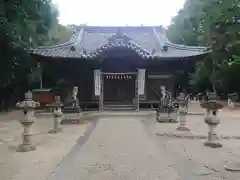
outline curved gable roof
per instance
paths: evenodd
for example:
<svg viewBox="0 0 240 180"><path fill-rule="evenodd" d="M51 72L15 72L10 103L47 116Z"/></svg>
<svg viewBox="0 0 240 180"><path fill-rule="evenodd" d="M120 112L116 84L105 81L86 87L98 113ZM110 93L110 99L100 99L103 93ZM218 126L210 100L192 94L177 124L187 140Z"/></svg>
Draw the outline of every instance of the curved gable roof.
<svg viewBox="0 0 240 180"><path fill-rule="evenodd" d="M168 58L186 57L193 56L197 56L203 54L208 53L207 47L199 47L179 45L171 43L168 39L166 35L165 30L161 27L149 26L127 27L112 27L90 26L83 26L76 28L70 40L65 43L60 45L46 46L40 47L36 49L32 49L31 53L43 56L58 57L81 58L93 58L98 56L103 52L108 50L112 48L122 47L134 50L137 53L141 56L145 58L161 57Z"/></svg>

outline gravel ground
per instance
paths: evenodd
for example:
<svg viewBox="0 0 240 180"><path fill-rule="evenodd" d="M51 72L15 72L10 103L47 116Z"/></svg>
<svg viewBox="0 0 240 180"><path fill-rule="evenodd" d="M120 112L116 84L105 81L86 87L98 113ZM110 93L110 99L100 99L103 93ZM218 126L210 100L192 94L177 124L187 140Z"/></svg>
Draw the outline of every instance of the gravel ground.
<svg viewBox="0 0 240 180"><path fill-rule="evenodd" d="M48 131L52 128L53 124L51 115L49 116L38 118L36 122L33 126L32 132L33 136L32 137L33 143L37 146L37 150L35 151L23 153L16 152L16 146L22 142L21 136L23 129L19 122L17 120L21 112L11 112L8 116L5 114L0 117L0 160L0 180L39 180L43 179L52 172L61 161L70 151L77 141L80 136L83 136L89 124L73 125L63 126L63 132L58 134L49 134Z"/></svg>
<svg viewBox="0 0 240 180"><path fill-rule="evenodd" d="M227 161L235 159L240 159L240 140L223 140L224 147L220 149L213 149L204 147L201 140L194 140L163 137L156 136L156 132L161 131L170 131L175 130L177 124L162 124L156 123L154 114L150 115L146 119L146 115L141 116L115 115L114 113L110 116L101 116L96 119L91 124L73 125L68 125L64 126L64 132L57 134L50 134L46 133L52 128L52 120L51 116L40 116L33 127L33 141L37 146L37 150L32 152L24 153L17 153L14 149L21 141L22 126L16 121L19 116L19 112L15 112L8 115L4 115L0 116L0 180L72 180L98 180L102 179L107 180L131 180L133 179L146 180L236 180L240 179L240 173L231 173L224 170L223 166ZM217 132L221 134L239 135L239 122L240 113L236 111L222 110L219 114L221 121L221 125L217 128ZM194 133L203 134L207 134L207 127L203 121L204 116L189 115L187 118L189 126ZM192 108L196 112L200 111L197 104Z"/></svg>
<svg viewBox="0 0 240 180"><path fill-rule="evenodd" d="M145 180L210 180L218 180L226 178L222 174L208 167L205 167L200 161L194 160L185 155L181 152L178 152L179 144L168 147L169 141L167 138L159 140L156 136L155 137L148 120L148 122L141 123L140 119L132 117L119 117L111 118L108 117L100 119L96 127L85 144L77 144L74 149L55 171L46 180L75 180L79 179L84 180L97 180L101 179L108 180L130 180L134 179ZM228 180L233 180L235 177L228 176ZM186 143L191 145L191 141ZM195 153L194 155L199 155Z"/></svg>

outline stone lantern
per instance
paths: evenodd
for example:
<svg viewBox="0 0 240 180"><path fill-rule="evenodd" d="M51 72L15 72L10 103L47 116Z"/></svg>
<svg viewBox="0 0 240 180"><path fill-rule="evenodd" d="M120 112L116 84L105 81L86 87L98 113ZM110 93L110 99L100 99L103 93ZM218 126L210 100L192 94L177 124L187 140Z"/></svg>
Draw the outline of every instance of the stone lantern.
<svg viewBox="0 0 240 180"><path fill-rule="evenodd" d="M62 120L63 114L61 108L63 105L60 100L60 96L55 96L55 102L53 104L49 105L49 106L53 108L54 125L53 129L48 132L51 133L57 133L62 131L62 128L60 126Z"/></svg>
<svg viewBox="0 0 240 180"><path fill-rule="evenodd" d="M215 131L215 129L220 122L219 118L217 117L217 113L219 109L223 108L223 106L221 103L217 102L217 99L215 93L208 93L207 96L208 96L208 100L201 103L201 107L206 109L207 114L204 120L206 124L207 124L209 128L208 137L206 142L204 142L204 145L209 147L216 148L222 147L222 145L219 141L219 139Z"/></svg>
<svg viewBox="0 0 240 180"><path fill-rule="evenodd" d="M21 152L25 152L32 151L36 149L36 146L33 145L31 141L31 135L32 137L31 131L31 127L33 123L34 123L36 119L34 110L35 108L40 106L40 103L36 102L32 100L32 93L29 91L25 93L25 100L16 104L16 106L22 109L23 111L23 116L20 122L23 126L24 130L23 135L23 143L18 147L17 151Z"/></svg>
<svg viewBox="0 0 240 180"><path fill-rule="evenodd" d="M188 101L185 95L183 94L185 93L180 93L180 95L176 98L176 102L178 105L178 110L177 115L178 113L178 117L179 127L178 125L177 130L184 131L189 131L189 129L186 125L186 109Z"/></svg>

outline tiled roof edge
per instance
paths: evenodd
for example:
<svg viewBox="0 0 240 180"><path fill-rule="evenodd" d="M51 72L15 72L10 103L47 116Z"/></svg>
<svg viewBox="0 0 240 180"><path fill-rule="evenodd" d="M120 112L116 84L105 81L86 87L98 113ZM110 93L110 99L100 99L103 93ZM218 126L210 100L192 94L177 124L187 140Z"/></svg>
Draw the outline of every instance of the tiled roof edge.
<svg viewBox="0 0 240 180"><path fill-rule="evenodd" d="M205 46L188 46L184 45L176 44L169 42L171 43L165 43L166 46L167 44L167 46L181 50L198 51L204 51L208 50L209 47Z"/></svg>

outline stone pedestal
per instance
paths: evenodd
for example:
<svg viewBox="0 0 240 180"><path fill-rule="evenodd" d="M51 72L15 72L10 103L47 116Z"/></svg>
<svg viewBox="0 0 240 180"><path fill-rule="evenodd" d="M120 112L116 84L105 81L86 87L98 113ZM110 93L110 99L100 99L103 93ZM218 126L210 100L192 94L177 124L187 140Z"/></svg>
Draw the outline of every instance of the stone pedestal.
<svg viewBox="0 0 240 180"><path fill-rule="evenodd" d="M225 165L224 166L224 167L227 171L238 172L240 171L240 161L238 162L230 162Z"/></svg>
<svg viewBox="0 0 240 180"><path fill-rule="evenodd" d="M208 101L203 102L201 103L201 107L205 108L207 113L205 118L204 119L205 122L208 126L208 137L206 142L204 142L204 145L213 148L218 148L222 147L222 145L219 141L219 139L215 131L215 129L220 122L219 117L218 119L217 114L218 110L222 108L224 106L218 102L217 103L216 97L214 93L209 93L208 96Z"/></svg>
<svg viewBox="0 0 240 180"><path fill-rule="evenodd" d="M209 124L208 125L208 134L207 138L208 137L206 142L204 142L204 145L207 146L214 148L218 148L223 146L222 145L219 141L219 139L215 131L215 129L220 122L218 118L216 117L209 117L209 116L204 119L205 123Z"/></svg>
<svg viewBox="0 0 240 180"><path fill-rule="evenodd" d="M65 99L63 109L64 117L61 121L61 124L79 124L80 122L80 115L81 109L79 105L79 99L78 101L77 96L78 88L74 86L72 94L70 93L66 100Z"/></svg>
<svg viewBox="0 0 240 180"><path fill-rule="evenodd" d="M228 102L228 107L232 109L236 108L235 107L235 102L231 99L229 97Z"/></svg>
<svg viewBox="0 0 240 180"><path fill-rule="evenodd" d="M186 125L186 106L188 102L186 96L185 97L184 93L182 93L178 96L180 97L177 97L176 102L177 103L179 104L178 108L177 117L179 125L177 128L177 130L184 131L189 131L189 129Z"/></svg>
<svg viewBox="0 0 240 180"><path fill-rule="evenodd" d="M17 151L20 152L25 152L32 151L36 149L36 146L33 145L31 141L31 135L32 137L31 131L31 127L33 123L34 123L36 119L34 109L35 108L41 105L39 103L32 100L32 94L30 91L25 93L25 100L21 102L17 103L17 107L23 109L23 116L20 122L23 126L24 130L23 135L23 142L22 144L18 146Z"/></svg>
<svg viewBox="0 0 240 180"><path fill-rule="evenodd" d="M170 114L166 112L160 112L160 111L158 108L156 111L156 121L159 123L177 123L176 117L174 117L170 116Z"/></svg>
<svg viewBox="0 0 240 180"><path fill-rule="evenodd" d="M236 106L236 101L238 98L238 93L231 93L233 94L229 94L228 97L228 107L232 109L234 109Z"/></svg>
<svg viewBox="0 0 240 180"><path fill-rule="evenodd" d="M62 132L61 123L63 115L62 110L61 111L62 104L60 100L60 96L56 96L55 99L55 103L54 103L51 105L53 108L54 125L53 129L48 132L50 133L55 133Z"/></svg>

